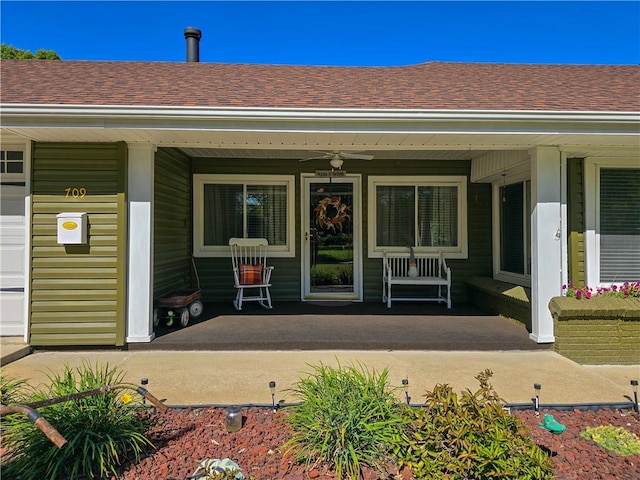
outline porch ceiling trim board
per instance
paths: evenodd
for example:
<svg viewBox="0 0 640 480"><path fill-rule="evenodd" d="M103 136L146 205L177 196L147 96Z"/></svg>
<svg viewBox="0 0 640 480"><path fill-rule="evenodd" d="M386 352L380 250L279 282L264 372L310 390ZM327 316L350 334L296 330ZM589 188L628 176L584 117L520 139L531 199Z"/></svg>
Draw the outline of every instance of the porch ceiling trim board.
<svg viewBox="0 0 640 480"><path fill-rule="evenodd" d="M282 132L186 129L115 128L70 126L15 126L3 125L3 132L38 141L48 141L52 136L57 141L95 141L90 138L97 137L104 141L127 141L131 143L154 143L160 146L186 147L195 146L214 148L222 148L278 150L284 147L302 150L315 150L337 146L341 149L356 150L360 149L395 150L399 148L436 150L495 149L523 149L542 144L579 146L592 145L602 147L637 147L637 134L574 133L560 134L533 134L510 132L500 134L489 132L462 133L396 132L383 133L365 132L351 132L352 141L337 142L331 138L336 133L330 131L290 132L286 139L281 138Z"/></svg>

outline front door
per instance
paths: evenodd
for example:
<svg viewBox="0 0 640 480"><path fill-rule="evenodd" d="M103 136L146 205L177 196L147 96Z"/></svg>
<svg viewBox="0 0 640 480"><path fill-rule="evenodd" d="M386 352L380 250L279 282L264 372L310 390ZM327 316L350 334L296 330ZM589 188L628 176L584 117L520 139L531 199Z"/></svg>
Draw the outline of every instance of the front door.
<svg viewBox="0 0 640 480"><path fill-rule="evenodd" d="M302 223L303 227L302 252L302 300L339 300L362 301L361 268L360 176L349 176L322 178L314 176L303 176L303 194Z"/></svg>

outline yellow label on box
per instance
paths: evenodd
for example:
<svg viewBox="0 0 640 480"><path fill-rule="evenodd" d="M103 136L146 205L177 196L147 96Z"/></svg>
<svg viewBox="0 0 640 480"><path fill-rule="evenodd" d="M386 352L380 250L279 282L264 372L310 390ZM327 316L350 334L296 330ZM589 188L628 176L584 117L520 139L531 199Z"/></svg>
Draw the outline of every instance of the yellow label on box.
<svg viewBox="0 0 640 480"><path fill-rule="evenodd" d="M75 222L71 221L66 221L62 223L62 227L67 230L73 230L77 228L78 226L79 225Z"/></svg>

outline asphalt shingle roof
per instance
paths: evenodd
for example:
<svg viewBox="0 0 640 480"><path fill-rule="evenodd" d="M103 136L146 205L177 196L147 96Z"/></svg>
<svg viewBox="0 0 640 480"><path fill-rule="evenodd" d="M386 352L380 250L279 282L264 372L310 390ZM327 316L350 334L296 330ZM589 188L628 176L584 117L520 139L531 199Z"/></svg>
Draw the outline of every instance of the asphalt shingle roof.
<svg viewBox="0 0 640 480"><path fill-rule="evenodd" d="M640 65L554 65L433 62L402 67L336 67L201 63L68 61L4 60L0 64L1 85L0 99L3 104L36 104L146 106L179 106L273 108L464 110L598 111L640 112Z"/></svg>

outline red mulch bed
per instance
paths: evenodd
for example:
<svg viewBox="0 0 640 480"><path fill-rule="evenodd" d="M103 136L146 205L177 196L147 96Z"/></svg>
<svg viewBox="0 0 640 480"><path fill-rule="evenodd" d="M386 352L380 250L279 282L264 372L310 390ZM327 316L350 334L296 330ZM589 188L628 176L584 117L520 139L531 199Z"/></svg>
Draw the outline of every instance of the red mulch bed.
<svg viewBox="0 0 640 480"><path fill-rule="evenodd" d="M290 436L291 431L286 421L287 408L274 413L269 409L255 408L243 409L244 425L238 432L228 433L225 428L225 410L221 408L204 408L170 409L166 414L154 414L152 426L149 433L157 449L139 462L124 469L118 480L185 480L192 475L202 460L229 458L237 463L246 477L253 476L261 480L282 479L335 479L334 473L323 466L309 467L297 464L292 457L284 455L283 445ZM609 425L620 426L640 436L640 415L630 410L617 411L602 409L596 411L541 411L538 418L532 410L514 412L529 428L532 439L552 455L557 480L640 480L640 455L622 456L607 451L593 442L581 439L578 434L588 426ZM386 473L364 470L364 480L412 479L411 473L406 470L399 472L391 466ZM559 436L554 436L537 425L544 413L550 413L568 429Z"/></svg>

